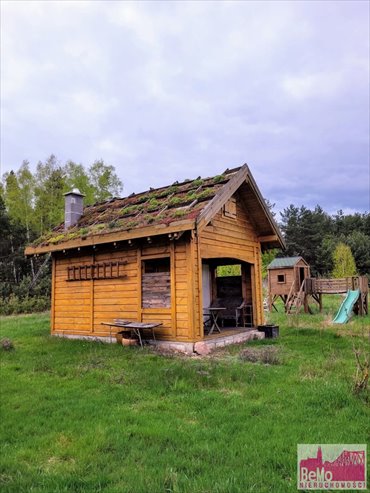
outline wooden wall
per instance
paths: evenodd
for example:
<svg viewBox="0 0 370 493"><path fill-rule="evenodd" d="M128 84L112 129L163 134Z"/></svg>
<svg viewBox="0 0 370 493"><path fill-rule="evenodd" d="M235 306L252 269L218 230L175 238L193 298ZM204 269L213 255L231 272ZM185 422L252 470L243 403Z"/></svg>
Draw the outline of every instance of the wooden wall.
<svg viewBox="0 0 370 493"><path fill-rule="evenodd" d="M52 300L52 333L59 334L102 336L110 335L109 328L100 324L117 318L144 321L159 321L164 324L158 333L161 338L180 341L195 341L203 338L202 268L202 259L231 258L247 263L251 282L248 288L248 297L252 296L254 319L255 325L262 324L264 320L262 299L261 250L254 228L244 209L237 200L236 205L236 217L226 217L221 210L198 236L194 231L184 233L181 239L174 241L153 239L153 243L138 242L133 246L119 246L103 249L102 245L94 251L90 250L86 253L54 253L53 260ZM170 307L143 308L141 295L142 289L142 260L157 259L165 256L170 257L171 300ZM126 262L120 269L127 276L114 279L102 279L74 281L67 282L67 271L68 267L115 261ZM119 329L111 329L113 333Z"/></svg>
<svg viewBox="0 0 370 493"><path fill-rule="evenodd" d="M250 266L251 285L253 305L254 321L255 325L263 324L264 320L262 286L262 269L261 248L254 227L241 203L237 199L236 204L236 218L226 217L221 210L214 217L209 225L201 232L198 244L199 250L199 258L204 259L229 258L247 262Z"/></svg>
<svg viewBox="0 0 370 493"><path fill-rule="evenodd" d="M268 276L269 290L270 295L288 295L291 289L293 281L295 280L295 273L294 268L283 268L279 269L273 269L269 270ZM278 275L285 275L285 282L283 283L278 282Z"/></svg>
<svg viewBox="0 0 370 493"><path fill-rule="evenodd" d="M82 254L76 252L72 255L56 254L53 259L52 300L52 333L103 336L111 335L109 327L101 325L101 322L108 322L116 318L145 321L159 321L164 324L158 333L163 339L189 340L193 339L193 284L194 276L191 275L194 263L190 242L183 239L177 241L138 245L134 247L119 248ZM143 308L141 297L142 275L142 260L160 258L164 256L170 257L171 265L171 303L169 308ZM119 260L128 262L120 268L126 277L115 279L101 279L67 282L67 268L72 266L89 265L93 263L117 261ZM113 333L119 329L112 329Z"/></svg>
<svg viewBox="0 0 370 493"><path fill-rule="evenodd" d="M275 269L269 269L268 275L269 295L280 295L284 296L289 294L292 287L293 282L295 282L295 291L299 291L301 283L300 282L300 268L304 268L305 271L304 276L306 278L310 277L310 267L301 258L294 267ZM285 283L278 282L278 275L285 275Z"/></svg>

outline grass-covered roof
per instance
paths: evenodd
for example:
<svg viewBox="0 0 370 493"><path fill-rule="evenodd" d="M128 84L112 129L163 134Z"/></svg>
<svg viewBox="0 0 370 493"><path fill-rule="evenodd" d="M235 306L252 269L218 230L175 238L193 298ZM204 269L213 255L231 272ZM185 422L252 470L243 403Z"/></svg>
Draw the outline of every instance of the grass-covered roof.
<svg viewBox="0 0 370 493"><path fill-rule="evenodd" d="M203 179L199 177L193 180L187 180L180 183L176 182L171 185L136 194L132 194L124 198L114 198L102 203L86 206L83 214L76 225L65 230L63 223L50 232L40 238L34 245L43 246L63 243L70 240L108 233L133 230L150 226L169 225L175 222L186 220L195 220L211 200L240 168L227 170L221 175Z"/></svg>

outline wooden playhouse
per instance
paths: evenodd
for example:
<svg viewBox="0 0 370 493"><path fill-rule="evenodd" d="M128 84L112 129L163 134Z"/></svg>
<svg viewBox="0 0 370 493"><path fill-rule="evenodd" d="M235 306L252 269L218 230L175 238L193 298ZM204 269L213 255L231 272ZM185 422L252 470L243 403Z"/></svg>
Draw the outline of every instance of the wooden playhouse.
<svg viewBox="0 0 370 493"><path fill-rule="evenodd" d="M275 302L279 298L281 298L287 310L290 303L299 292L304 283L305 279L310 278L310 267L306 261L300 256L293 257L275 258L268 266L268 280L269 306L270 312Z"/></svg>
<svg viewBox="0 0 370 493"><path fill-rule="evenodd" d="M261 271L261 253L264 249L284 246L281 233L273 219L247 165L210 178L190 180L120 199L115 199L83 208L83 196L78 190L66 194L65 222L26 250L26 255L40 255L50 252L52 257L52 291L51 334L70 336L111 337L110 328L101 324L106 320L122 319L144 322L161 322L162 326L156 335L160 340L196 342L206 338L203 310L224 297L227 304L234 295L236 305L242 300L244 305L249 307L247 320L225 321L232 326L256 326L264 323ZM220 281L217 275L218 266L239 264L239 274Z"/></svg>

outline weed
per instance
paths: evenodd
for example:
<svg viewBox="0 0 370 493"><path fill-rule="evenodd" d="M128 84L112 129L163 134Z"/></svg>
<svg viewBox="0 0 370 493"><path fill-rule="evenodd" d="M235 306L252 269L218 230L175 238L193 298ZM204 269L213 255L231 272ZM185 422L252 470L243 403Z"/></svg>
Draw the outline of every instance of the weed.
<svg viewBox="0 0 370 493"><path fill-rule="evenodd" d="M220 182L224 180L225 179L225 175L218 175L214 177L213 180L213 181L215 184Z"/></svg>
<svg viewBox="0 0 370 493"><path fill-rule="evenodd" d="M11 339L7 338L2 338L0 342L1 348L6 351L9 351L14 349L14 345Z"/></svg>
<svg viewBox="0 0 370 493"><path fill-rule="evenodd" d="M276 365L281 364L280 350L275 346L263 346L259 348L247 348L243 349L240 353L240 358L244 361L255 362L260 362L265 364Z"/></svg>

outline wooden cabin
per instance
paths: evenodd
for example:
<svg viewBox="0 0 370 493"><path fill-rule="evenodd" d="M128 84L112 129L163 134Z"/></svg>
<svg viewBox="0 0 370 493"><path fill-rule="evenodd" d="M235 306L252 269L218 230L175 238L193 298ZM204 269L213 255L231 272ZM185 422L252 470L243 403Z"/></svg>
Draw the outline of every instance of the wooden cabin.
<svg viewBox="0 0 370 493"><path fill-rule="evenodd" d="M272 261L267 268L268 272L268 281L269 303L270 311L274 306L274 302L280 297L287 308L290 300L293 300L299 293L305 279L310 278L310 267L306 261L300 256L295 257L277 258Z"/></svg>
<svg viewBox="0 0 370 493"><path fill-rule="evenodd" d="M156 336L161 340L195 342L205 338L203 310L217 301L229 304L231 317L235 311L231 301L238 303L241 299L249 308L247 320L242 325L256 326L264 322L262 297L261 252L265 249L283 246L282 236L246 164L211 178L190 180L155 189L82 208L83 194L76 190L66 194L65 222L25 250L27 255L38 255L50 252L52 257L52 289L51 334L70 336L108 337L112 329L101 323L116 319L163 323ZM237 265L238 273L220 279L218 272L225 265ZM225 324L238 325L238 320L225 320Z"/></svg>

